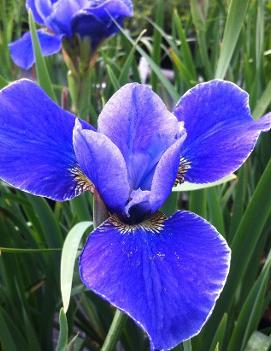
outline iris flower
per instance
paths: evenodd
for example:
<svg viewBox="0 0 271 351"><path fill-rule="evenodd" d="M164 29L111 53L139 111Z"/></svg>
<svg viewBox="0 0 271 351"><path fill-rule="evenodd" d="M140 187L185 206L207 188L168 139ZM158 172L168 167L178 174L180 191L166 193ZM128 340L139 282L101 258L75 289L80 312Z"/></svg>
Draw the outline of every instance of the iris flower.
<svg viewBox="0 0 271 351"><path fill-rule="evenodd" d="M43 55L46 56L52 55L60 51L63 40L70 42L72 46L75 34L82 38L88 37L91 43L92 49L95 50L102 41L118 32L118 28L112 18L121 26L125 18L133 16L133 5L131 0L34 0L27 0L26 5L27 9L32 11L35 21L41 26L46 28L46 30L41 29L37 31ZM34 64L34 57L30 32L26 32L22 38L9 44L12 60L20 67L24 69L28 69Z"/></svg>
<svg viewBox="0 0 271 351"><path fill-rule="evenodd" d="M79 267L82 281L90 289L130 316L149 336L152 349L167 350L198 333L210 315L224 285L229 269L230 251L224 239L211 224L197 215L187 211L178 211L168 218L159 211L175 184L184 181L203 183L213 182L237 170L251 153L261 132L269 130L271 123L271 114L267 115L256 121L252 119L248 104L248 94L232 83L218 80L197 85L183 96L171 114L159 97L147 86L134 83L123 86L105 105L99 117L97 131L86 123L60 108L38 87L32 81L22 80L10 85L0 93L0 178L21 190L60 201L71 199L84 191L94 192L100 196L111 216L91 233L80 256Z"/></svg>

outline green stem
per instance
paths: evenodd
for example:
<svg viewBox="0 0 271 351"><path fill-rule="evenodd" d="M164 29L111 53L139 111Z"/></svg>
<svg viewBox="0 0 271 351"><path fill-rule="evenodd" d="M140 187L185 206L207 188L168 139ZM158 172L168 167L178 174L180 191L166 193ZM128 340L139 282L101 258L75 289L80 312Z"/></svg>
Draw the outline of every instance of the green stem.
<svg viewBox="0 0 271 351"><path fill-rule="evenodd" d="M101 351L112 351L114 348L116 344L124 326L128 317L120 311L116 310L113 320L105 340L103 345Z"/></svg>
<svg viewBox="0 0 271 351"><path fill-rule="evenodd" d="M79 118L85 119L88 117L90 109L90 105L91 83L91 75L90 70L87 71L80 74L76 74L70 70L68 73L68 83L72 101L73 105L72 109L76 113Z"/></svg>
<svg viewBox="0 0 271 351"><path fill-rule="evenodd" d="M3 253L42 253L57 252L61 252L62 249L61 248L37 249L28 249L16 248L12 248L0 247L0 255Z"/></svg>

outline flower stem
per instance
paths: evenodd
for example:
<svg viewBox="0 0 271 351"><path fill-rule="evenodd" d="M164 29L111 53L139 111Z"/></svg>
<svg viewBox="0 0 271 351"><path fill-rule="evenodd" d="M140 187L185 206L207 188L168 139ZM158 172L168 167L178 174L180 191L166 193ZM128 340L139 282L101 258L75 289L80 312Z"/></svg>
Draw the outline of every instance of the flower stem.
<svg viewBox="0 0 271 351"><path fill-rule="evenodd" d="M81 74L75 74L70 70L68 73L68 79L69 89L71 96L73 105L72 109L74 113L76 113L79 118L85 119L88 117L90 106L91 83L91 75L89 70Z"/></svg>
<svg viewBox="0 0 271 351"><path fill-rule="evenodd" d="M114 348L117 342L119 337L128 317L120 311L116 310L113 320L105 340L103 345L101 351L112 351Z"/></svg>

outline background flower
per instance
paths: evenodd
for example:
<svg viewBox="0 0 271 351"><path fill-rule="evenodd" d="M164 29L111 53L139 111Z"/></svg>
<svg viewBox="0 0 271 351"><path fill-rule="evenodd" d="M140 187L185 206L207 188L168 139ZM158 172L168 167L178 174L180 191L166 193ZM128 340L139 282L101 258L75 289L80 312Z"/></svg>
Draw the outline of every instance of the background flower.
<svg viewBox="0 0 271 351"><path fill-rule="evenodd" d="M131 0L55 0L27 0L26 5L27 9L31 10L36 22L47 29L38 30L38 35L43 55L48 56L57 53L61 48L61 44L63 40L69 44L66 45L73 45L74 36L77 35L82 38L88 37L92 50L95 51L101 42L119 31L118 26L113 22L115 21L121 26L125 18L133 16L133 6ZM30 68L34 62L34 57L30 33L26 32L22 38L14 42L9 45L10 50L13 61L19 66L24 69Z"/></svg>

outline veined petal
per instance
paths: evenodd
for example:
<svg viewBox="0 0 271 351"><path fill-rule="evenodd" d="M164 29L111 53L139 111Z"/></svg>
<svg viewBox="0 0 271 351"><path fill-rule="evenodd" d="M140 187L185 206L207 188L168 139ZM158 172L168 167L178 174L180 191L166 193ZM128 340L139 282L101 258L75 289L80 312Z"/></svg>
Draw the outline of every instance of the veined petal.
<svg viewBox="0 0 271 351"><path fill-rule="evenodd" d="M253 150L257 140L261 131L267 131L271 125L271 116L267 116L263 119L256 121L252 119L248 103L248 94L233 83L219 80L214 80L209 82L200 84L193 88L181 98L174 112L180 121L184 121L184 126L187 132L187 137L183 145L182 156L189 165L189 168L185 176L185 180L194 183L202 183L213 182L236 171L244 162Z"/></svg>
<svg viewBox="0 0 271 351"><path fill-rule="evenodd" d="M33 65L35 60L30 32L26 32L21 38L9 44L10 53L12 58L16 65L24 69L29 69ZM53 35L42 30L38 30L37 32L41 48L42 54L44 56L49 56L54 54L60 51L61 47L61 37L59 36Z"/></svg>
<svg viewBox="0 0 271 351"><path fill-rule="evenodd" d="M35 0L26 0L26 6L27 10L31 10L35 21L36 22L41 25L45 24L44 23L44 16L38 11L37 6L37 1Z"/></svg>
<svg viewBox="0 0 271 351"><path fill-rule="evenodd" d="M26 80L20 80L10 85L0 92L0 178L10 184L19 189L38 195L61 201L69 199L81 193L84 189L78 183L73 170L78 165L74 153L72 141L72 134L75 121L75 117L59 107L33 82ZM84 128L92 128L85 123Z"/></svg>
<svg viewBox="0 0 271 351"><path fill-rule="evenodd" d="M75 154L80 167L94 185L110 211L119 213L120 215L123 211L129 197L130 187L129 187L127 170L123 156L117 147L104 135L88 130L82 129L81 125L78 121L74 130L73 142Z"/></svg>
<svg viewBox="0 0 271 351"><path fill-rule="evenodd" d="M37 11L42 18L43 18L45 24L46 21L46 18L50 15L53 9L53 5L51 0L35 0L35 6Z"/></svg>
<svg viewBox="0 0 271 351"><path fill-rule="evenodd" d="M150 176L145 179L144 187L151 189L148 191L143 191L140 189L133 191L130 195L130 200L125 209L125 212L128 217L131 216L136 219L139 218L144 218L148 215L154 214L164 203L171 192L176 179L180 162L181 148L186 135L182 135L184 136L178 140L171 146L167 149L156 166L154 172L150 172Z"/></svg>
<svg viewBox="0 0 271 351"><path fill-rule="evenodd" d="M137 191L132 191L130 195L128 204L125 207L125 218L130 219L137 222L143 218L143 220L147 216L151 215L150 198L150 191L143 191L140 189L135 190Z"/></svg>
<svg viewBox="0 0 271 351"><path fill-rule="evenodd" d="M165 105L157 95L147 86L135 83L125 85L108 101L100 115L98 121L98 130L110 138L121 151L127 164L131 186L134 189L150 190L142 187L145 178L155 166L166 149L176 141L178 136L178 121L167 109Z"/></svg>
<svg viewBox="0 0 271 351"><path fill-rule="evenodd" d="M115 18L122 17L131 17L133 14L133 4L131 0L97 0L93 3L89 3L89 5L87 8L88 11L92 11L92 13L98 17L107 17L110 15Z"/></svg>
<svg viewBox="0 0 271 351"><path fill-rule="evenodd" d="M72 32L77 34L82 37L88 37L91 43L92 49L97 49L101 42L107 38L118 32L118 28L113 21L109 18L103 20L88 12L84 10L77 13L72 20ZM123 19L116 21L122 26Z"/></svg>
<svg viewBox="0 0 271 351"><path fill-rule="evenodd" d="M54 3L52 13L47 17L46 21L46 25L52 29L55 33L59 34L63 34L71 37L73 34L71 26L71 22L74 15L87 5L88 0L59 0Z"/></svg>
<svg viewBox="0 0 271 351"><path fill-rule="evenodd" d="M86 286L133 318L148 334L154 349L163 350L170 349L199 332L211 313L223 287L229 270L230 251L223 237L207 222L197 215L185 211L176 213L167 220L160 213L149 220L138 225L130 226L123 224L116 218L111 218L99 227L90 235L81 255L79 263L81 278Z"/></svg>
<svg viewBox="0 0 271 351"><path fill-rule="evenodd" d="M162 156L155 170L152 181L151 185L150 200L150 206L153 213L157 211L164 203L171 192L177 176L180 162L180 158L182 146L186 136L185 135L174 143Z"/></svg>
<svg viewBox="0 0 271 351"><path fill-rule="evenodd" d="M95 48L105 39L118 32L119 30L117 26L112 19L113 18L120 25L122 25L125 18L133 15L133 6L130 0L102 0L100 1L90 2L89 5L77 13L75 15L72 20L72 29L73 33L77 33L81 36L88 36L91 41L92 47Z"/></svg>

